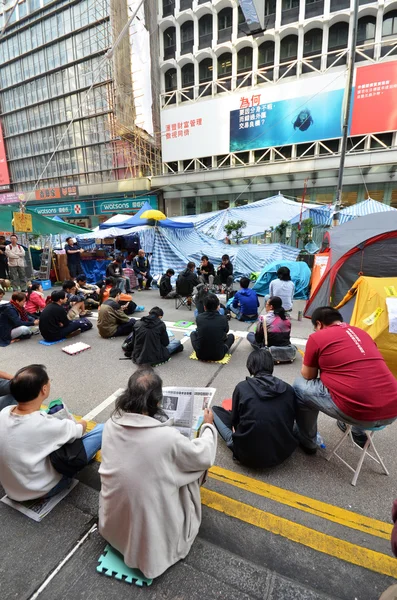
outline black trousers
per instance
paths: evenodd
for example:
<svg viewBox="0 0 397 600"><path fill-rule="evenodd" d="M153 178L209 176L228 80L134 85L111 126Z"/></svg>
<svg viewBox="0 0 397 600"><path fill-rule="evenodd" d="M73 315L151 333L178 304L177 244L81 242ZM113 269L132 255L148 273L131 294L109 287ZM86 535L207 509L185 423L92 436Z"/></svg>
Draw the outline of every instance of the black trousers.
<svg viewBox="0 0 397 600"><path fill-rule="evenodd" d="M193 331L190 336L191 342L194 349L196 353L197 358L201 360L208 361L215 361L222 360L229 351L235 340L234 334L228 334L224 343L224 351L222 356L216 356L213 354L211 354L211 348L206 348L203 352L203 349L197 350L197 337L198 339L197 331Z"/></svg>

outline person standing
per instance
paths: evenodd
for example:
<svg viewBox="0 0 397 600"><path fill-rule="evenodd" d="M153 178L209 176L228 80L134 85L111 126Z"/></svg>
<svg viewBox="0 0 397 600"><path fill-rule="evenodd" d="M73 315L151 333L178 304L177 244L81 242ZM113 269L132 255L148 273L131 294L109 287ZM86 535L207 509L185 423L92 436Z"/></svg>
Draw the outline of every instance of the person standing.
<svg viewBox="0 0 397 600"><path fill-rule="evenodd" d="M290 268L283 266L278 269L277 274L278 279L272 280L269 287L269 297L273 297L276 296L281 298L282 304L285 311L292 311L295 289L295 285L291 279L290 272Z"/></svg>
<svg viewBox="0 0 397 600"><path fill-rule="evenodd" d="M150 264L147 258L143 249L140 249L137 256L133 260L132 264L133 268L138 280L139 287L139 291L144 289L149 290L151 289L151 285L152 277L150 273ZM145 288L143 288L143 281L146 280Z"/></svg>
<svg viewBox="0 0 397 600"><path fill-rule="evenodd" d="M337 420L342 430L346 423L353 425L352 434L357 444L363 446L368 438L362 429L391 424L397 417L397 382L372 338L363 330L343 322L342 316L335 308L325 306L317 308L312 315L312 323L316 331L308 337L300 378L295 379L293 386L298 400L298 407L296 420L300 445L307 454L316 453L317 419L320 411Z"/></svg>
<svg viewBox="0 0 397 600"><path fill-rule="evenodd" d="M78 275L84 272L82 267L81 260L81 255L84 251L74 238L68 237L66 240L65 250L67 257L67 264L71 279L75 279Z"/></svg>
<svg viewBox="0 0 397 600"><path fill-rule="evenodd" d="M190 338L193 347L199 360L210 361L217 361L222 360L229 351L235 340L234 335L228 333L229 327L227 317L219 313L219 298L214 294L209 294L204 301L204 312L197 315L196 324L197 322L197 330L192 332Z"/></svg>
<svg viewBox="0 0 397 600"><path fill-rule="evenodd" d="M128 306L126 303L122 308L119 303L121 293L119 288L113 288L110 292L109 299L104 302L99 309L97 325L99 334L103 338L109 338L119 336L128 336L132 331L136 321L132 317L131 319L124 313Z"/></svg>
<svg viewBox="0 0 397 600"><path fill-rule="evenodd" d="M5 247L5 254L7 258L10 277L13 290L14 292L20 290L26 292L27 290L27 281L25 267L25 250L18 242L17 236L14 233L10 238L11 243Z"/></svg>

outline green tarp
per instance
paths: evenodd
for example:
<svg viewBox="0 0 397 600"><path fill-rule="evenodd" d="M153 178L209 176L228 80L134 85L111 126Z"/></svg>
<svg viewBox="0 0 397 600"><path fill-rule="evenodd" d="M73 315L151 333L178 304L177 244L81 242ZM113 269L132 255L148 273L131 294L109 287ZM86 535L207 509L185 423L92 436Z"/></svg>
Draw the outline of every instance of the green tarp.
<svg viewBox="0 0 397 600"><path fill-rule="evenodd" d="M91 231L90 229L79 227L75 225L64 222L59 222L38 214L33 211L27 210L26 212L32 215L33 235L57 235L67 233L79 235ZM18 212L18 206L0 206L0 231L12 231L12 226L13 212Z"/></svg>

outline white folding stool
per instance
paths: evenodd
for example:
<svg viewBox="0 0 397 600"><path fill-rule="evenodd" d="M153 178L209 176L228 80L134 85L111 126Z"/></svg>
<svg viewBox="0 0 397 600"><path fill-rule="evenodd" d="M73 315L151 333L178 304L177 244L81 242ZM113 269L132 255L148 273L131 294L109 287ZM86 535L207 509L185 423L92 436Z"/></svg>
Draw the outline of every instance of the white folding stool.
<svg viewBox="0 0 397 600"><path fill-rule="evenodd" d="M354 474L351 484L355 487L365 458L367 456L373 460L381 466L385 475L390 475L378 452L377 451L373 441L373 437L375 432L383 430L386 426L377 427L364 429L367 435L367 440L363 448L362 448L354 441L352 433L352 426L346 423L346 430L341 438L329 455L326 460L329 461L334 455L351 470ZM337 452L340 447L349 436L354 446L360 449L361 455L356 468L355 469L342 458ZM374 457L369 451L371 446L375 455Z"/></svg>

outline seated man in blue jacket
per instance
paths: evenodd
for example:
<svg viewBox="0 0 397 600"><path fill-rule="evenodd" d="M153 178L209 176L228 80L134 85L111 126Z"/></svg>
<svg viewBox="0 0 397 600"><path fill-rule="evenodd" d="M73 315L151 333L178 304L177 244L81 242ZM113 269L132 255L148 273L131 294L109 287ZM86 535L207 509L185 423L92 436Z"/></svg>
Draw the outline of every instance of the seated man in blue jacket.
<svg viewBox="0 0 397 600"><path fill-rule="evenodd" d="M148 290L151 289L151 283L153 278L150 273L150 265L149 260L145 257L145 253L143 249L140 249L137 256L133 259L132 266L138 280L139 287L139 291L144 289ZM145 278L146 282L145 288L143 288L143 284Z"/></svg>
<svg viewBox="0 0 397 600"><path fill-rule="evenodd" d="M22 339L29 339L35 331L32 327L37 326L40 320L32 318L24 308L26 301L26 294L22 292L13 292L10 303L0 305L0 346L8 346L9 344Z"/></svg>
<svg viewBox="0 0 397 600"><path fill-rule="evenodd" d="M259 302L257 294L254 290L249 288L250 280L244 276L240 281L240 291L235 294L229 307L231 311L235 314L237 319L241 321L255 321L258 317L258 312Z"/></svg>

